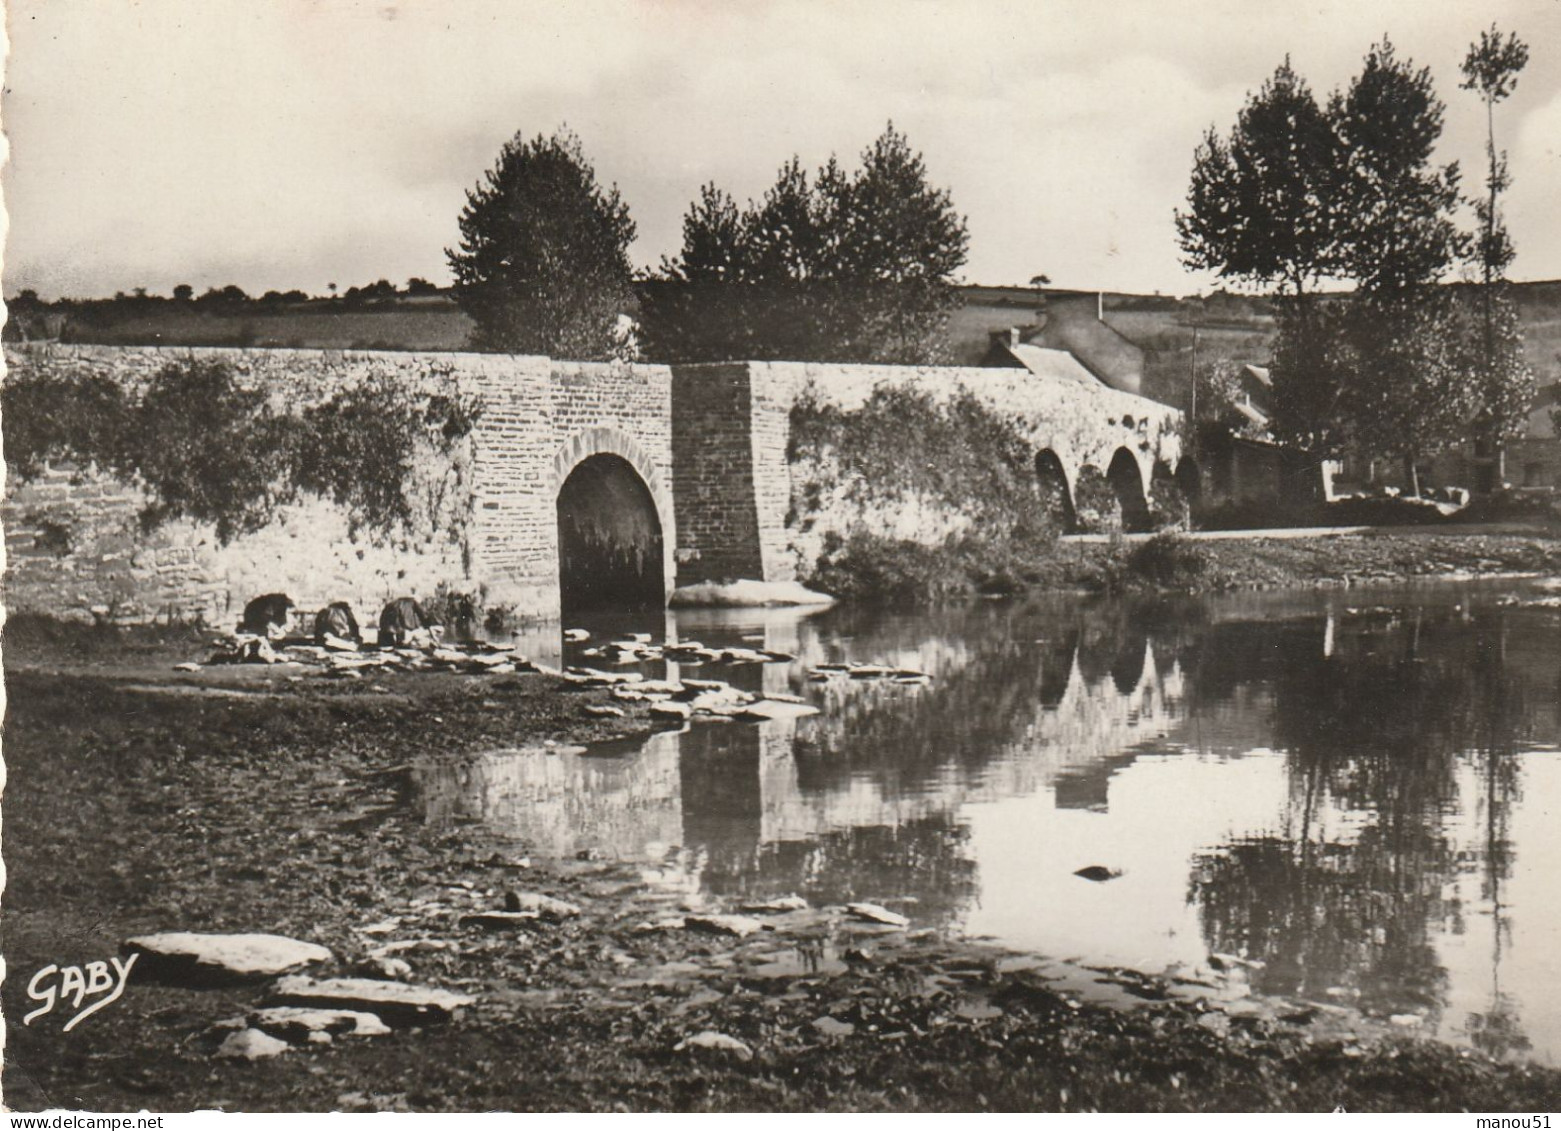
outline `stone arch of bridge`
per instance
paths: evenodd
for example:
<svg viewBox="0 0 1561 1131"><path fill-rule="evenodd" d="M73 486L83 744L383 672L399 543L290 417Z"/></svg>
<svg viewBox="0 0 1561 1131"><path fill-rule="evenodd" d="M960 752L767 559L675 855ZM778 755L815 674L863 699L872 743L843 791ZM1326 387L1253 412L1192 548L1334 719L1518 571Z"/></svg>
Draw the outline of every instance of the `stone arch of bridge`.
<svg viewBox="0 0 1561 1131"><path fill-rule="evenodd" d="M643 597L651 590L662 603L675 584L675 519L671 493L646 449L631 434L611 426L594 426L574 434L560 446L553 459L553 496L558 507L560 595L564 607L598 602L604 595L603 586L627 585L633 597ZM591 556L583 543L600 543L618 541L618 562ZM591 560L582 578L579 563L584 551ZM646 552L653 555L654 561L641 560Z"/></svg>
<svg viewBox="0 0 1561 1131"><path fill-rule="evenodd" d="M1201 502L1203 490L1203 470L1193 457L1184 453L1177 462L1173 474L1174 478L1189 506L1195 506Z"/></svg>
<svg viewBox="0 0 1561 1131"><path fill-rule="evenodd" d="M1117 496L1121 509L1123 529L1130 532L1148 530L1152 524L1148 502L1152 473L1152 469L1129 448L1124 446L1115 450L1106 471L1106 476Z"/></svg>
<svg viewBox="0 0 1561 1131"><path fill-rule="evenodd" d="M1038 450L1034 460L1037 488L1041 493L1044 506L1062 533L1070 533L1078 528L1074 497L1077 465L1054 447L1048 446Z"/></svg>

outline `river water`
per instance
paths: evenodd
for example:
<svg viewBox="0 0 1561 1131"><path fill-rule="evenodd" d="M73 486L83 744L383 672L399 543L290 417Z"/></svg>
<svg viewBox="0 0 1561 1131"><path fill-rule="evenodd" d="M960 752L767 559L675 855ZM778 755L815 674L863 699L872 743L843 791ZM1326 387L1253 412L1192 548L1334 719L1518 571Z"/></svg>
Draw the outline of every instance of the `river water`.
<svg viewBox="0 0 1561 1131"><path fill-rule="evenodd" d="M424 771L422 795L430 820L477 819L547 855L593 852L647 862L660 880L718 900L798 893L816 904L872 900L905 912L916 925L951 929L1048 956L1157 972L1195 969L1214 952L1254 959L1253 988L1419 1021L1413 1031L1554 1065L1561 1057L1561 595L1539 582L1123 601L1071 597L906 615L842 607L815 613L697 610L642 624L591 623L596 637L639 627L664 638L792 652L793 664L669 668L671 672L804 695L822 714L790 722L708 723L580 753L496 751ZM814 665L830 661L885 663L932 674L926 687L848 678L809 682ZM1121 874L1096 882L1075 873L1090 866Z"/></svg>

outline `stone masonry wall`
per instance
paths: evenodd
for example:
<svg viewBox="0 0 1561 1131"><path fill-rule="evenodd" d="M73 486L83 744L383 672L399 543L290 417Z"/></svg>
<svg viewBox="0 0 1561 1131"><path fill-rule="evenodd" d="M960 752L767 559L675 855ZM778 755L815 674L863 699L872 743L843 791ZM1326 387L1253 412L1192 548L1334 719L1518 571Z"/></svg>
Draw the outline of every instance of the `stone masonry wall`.
<svg viewBox="0 0 1561 1131"><path fill-rule="evenodd" d="M1036 452L1051 449L1060 458L1071 492L1081 469L1088 464L1104 472L1119 449L1127 450L1137 464L1146 496L1157 461L1174 470L1181 458L1181 412L1155 402L1102 386L1087 386L1043 378L1020 369L846 365L771 362L747 365L753 421L753 482L766 580L786 580L809 571L824 536L831 531L844 535L854 516L844 512L815 515L805 538L794 526L799 516L791 513L792 469L786 458L791 407L804 396L847 410L861 407L878 387L888 385L923 390L937 400L945 400L967 389L996 411L1016 421L1033 440ZM931 540L958 523L955 515L947 522L927 522L926 533Z"/></svg>
<svg viewBox="0 0 1561 1131"><path fill-rule="evenodd" d="M461 538L383 539L351 534L345 513L325 500L309 500L287 509L273 526L220 547L211 529L182 520L143 534L135 518L145 499L136 488L71 466L52 468L34 483L7 482L3 508L7 554L5 600L8 610L137 621L204 618L210 623L231 624L250 596L285 591L305 610L348 599L363 618L374 617L384 600L403 595L430 598L438 588L479 593L489 605L521 617L552 617L558 610L556 491L575 463L601 450L624 456L650 486L663 529L669 587L676 536L671 489L670 372L663 367L572 363L503 355L244 349L178 349L36 345L6 349L7 368L13 373L39 369L98 373L137 389L172 359L222 360L247 384L271 391L278 405L296 409L353 382L380 375L417 389L479 395L486 406L471 439L471 468L454 505L471 510Z"/></svg>
<svg viewBox="0 0 1561 1131"><path fill-rule="evenodd" d="M763 539L784 531L771 514L761 515L755 504L756 426L767 427L767 414L757 411L750 398L750 367L743 363L678 366L673 368L672 444L680 536L678 551L678 584L739 579L772 578L763 550ZM784 438L780 459L784 464Z"/></svg>

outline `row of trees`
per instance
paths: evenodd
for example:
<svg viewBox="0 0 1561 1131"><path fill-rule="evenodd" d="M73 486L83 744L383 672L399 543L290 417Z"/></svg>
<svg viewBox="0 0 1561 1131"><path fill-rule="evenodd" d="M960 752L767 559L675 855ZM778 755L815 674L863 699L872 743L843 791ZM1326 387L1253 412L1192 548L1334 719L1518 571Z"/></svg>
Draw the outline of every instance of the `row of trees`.
<svg viewBox="0 0 1561 1131"><path fill-rule="evenodd" d="M966 226L946 191L930 186L922 158L892 125L862 155L860 168L849 173L833 158L810 177L796 157L785 164L763 199L741 208L725 190L708 183L683 219L683 247L640 285L640 345L647 356L664 361L788 358L919 363L941 358L948 319L959 300L953 283L969 249ZM620 315L634 300L635 278L627 253L636 229L617 188L602 189L576 137L567 131L506 143L496 164L468 197L460 218L461 244L447 253L461 307L475 320L478 348L585 358L615 357L630 348Z"/></svg>
<svg viewBox="0 0 1561 1131"><path fill-rule="evenodd" d="M411 277L401 289L385 278L361 287L352 286L338 296L336 283L328 284L328 296L311 296L299 288L282 291L272 289L254 297L237 285L213 286L198 295L190 284L182 283L172 287L170 298L154 294L146 287L136 287L130 292L118 291L111 300L81 300L61 299L55 304L45 302L33 288L22 289L7 301L8 306L23 311L57 305L77 305L83 302L106 302L140 305L191 304L200 308L230 308L253 303L272 305L307 302L314 298L340 298L347 303L405 296L431 295L439 293L438 286L420 277Z"/></svg>
<svg viewBox="0 0 1561 1131"><path fill-rule="evenodd" d="M1480 94L1490 115L1485 193L1466 200L1457 165L1434 162L1445 111L1428 71L1399 56L1388 39L1372 47L1351 85L1320 102L1287 59L1245 106L1227 137L1211 129L1196 152L1187 207L1175 217L1186 265L1275 293L1279 331L1273 354L1274 429L1279 438L1329 457L1359 450L1403 457L1412 477L1417 461L1476 435L1493 450L1520 430L1533 397L1533 377L1523 358L1515 308L1502 283L1514 249L1501 219L1500 198L1510 181L1494 136L1494 106L1510 94L1528 57L1525 45L1491 28L1472 46L1463 65L1464 87ZM1481 279L1476 300L1439 284L1461 264ZM1455 217L1466 202L1475 210L1478 231L1463 232Z"/></svg>

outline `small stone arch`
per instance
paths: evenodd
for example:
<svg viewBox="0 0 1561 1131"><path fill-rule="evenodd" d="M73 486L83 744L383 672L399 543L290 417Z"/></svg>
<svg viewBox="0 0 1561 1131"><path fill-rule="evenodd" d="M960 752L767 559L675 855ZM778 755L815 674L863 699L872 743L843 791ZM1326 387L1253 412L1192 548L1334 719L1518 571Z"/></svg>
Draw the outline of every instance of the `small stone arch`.
<svg viewBox="0 0 1561 1131"><path fill-rule="evenodd" d="M640 488L654 513L659 555L661 599L663 603L674 585L676 534L671 496L660 472L642 445L632 435L611 426L597 426L579 431L560 446L553 459L554 476L552 497L561 507L560 519L559 574L561 599L567 586L563 571L563 564L566 515L562 513L566 487L574 476L577 486L583 477L612 485L620 497L630 497Z"/></svg>
<svg viewBox="0 0 1561 1131"><path fill-rule="evenodd" d="M1203 475L1202 470L1191 456L1184 455L1177 463L1173 475L1185 498L1190 506L1196 506L1201 500L1203 489Z"/></svg>
<svg viewBox="0 0 1561 1131"><path fill-rule="evenodd" d="M1148 502L1148 486L1143 466L1130 450L1120 446L1114 453L1105 474L1120 502L1123 530L1130 532L1145 531L1153 525Z"/></svg>
<svg viewBox="0 0 1561 1131"><path fill-rule="evenodd" d="M1071 533L1079 527L1073 496L1073 483L1066 464L1053 448L1045 448L1036 453L1035 468L1038 489L1041 493L1043 505L1060 533Z"/></svg>

